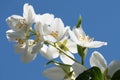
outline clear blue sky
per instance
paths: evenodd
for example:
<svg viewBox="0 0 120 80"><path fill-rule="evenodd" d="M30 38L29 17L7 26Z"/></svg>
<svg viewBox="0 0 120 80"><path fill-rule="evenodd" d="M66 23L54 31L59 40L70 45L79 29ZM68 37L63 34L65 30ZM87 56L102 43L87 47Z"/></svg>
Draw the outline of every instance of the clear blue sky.
<svg viewBox="0 0 120 80"><path fill-rule="evenodd" d="M95 38L95 40L107 41L108 42L108 46L105 46L98 49L92 49L88 51L88 54L86 60L86 65L89 66L89 58L91 54L94 50L96 50L102 53L108 62L108 63L112 60L120 60L120 34L120 0L1 0L0 3L0 51L0 80L47 80L42 74L42 72L45 68L44 64L48 61L39 55L35 60L30 63L26 64L23 64L20 60L20 55L15 54L13 46L14 43L10 42L6 39L6 35L5 33L9 28L5 21L6 18L11 15L14 14L22 15L22 10L24 3L28 3L32 5L33 5L34 9L35 9L36 13L51 13L58 17L62 18L63 21L65 25L74 26L76 23L79 16L82 15L83 21L83 23L82 24L85 31L88 35Z"/></svg>

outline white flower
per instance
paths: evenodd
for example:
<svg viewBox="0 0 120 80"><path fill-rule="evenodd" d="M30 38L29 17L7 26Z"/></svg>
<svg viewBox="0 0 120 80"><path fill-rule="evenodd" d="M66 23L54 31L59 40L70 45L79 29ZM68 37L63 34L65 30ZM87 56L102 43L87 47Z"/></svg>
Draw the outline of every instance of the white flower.
<svg viewBox="0 0 120 80"><path fill-rule="evenodd" d="M69 32L71 39L79 45L83 47L90 48L97 48L102 46L107 45L107 42L95 41L94 42L92 37L91 39L90 37L86 35L81 26L78 28L73 29L73 31L69 31Z"/></svg>
<svg viewBox="0 0 120 80"><path fill-rule="evenodd" d="M93 55L90 57L90 64L92 67L95 66L99 67L103 74L108 67L108 76L112 77L115 72L120 69L120 62L116 61L112 61L107 67L107 63L105 59L99 52L95 51L91 54Z"/></svg>
<svg viewBox="0 0 120 80"><path fill-rule="evenodd" d="M39 51L40 48L42 47L41 42L34 43L34 40L27 40L27 41L20 45L19 44L15 45L15 48L14 46L16 53L21 53L22 56L21 59L24 63L27 63L35 59L36 56Z"/></svg>
<svg viewBox="0 0 120 80"><path fill-rule="evenodd" d="M19 45L24 44L22 43L26 42L27 36L28 36L28 32L31 27L33 22L34 22L34 18L35 14L34 10L32 6L28 4L24 4L23 11L23 17L18 15L13 15L7 18L6 20L8 24L11 29L11 30L6 31L6 33L8 40L17 42Z"/></svg>
<svg viewBox="0 0 120 80"><path fill-rule="evenodd" d="M40 29L42 29L42 33L44 37L44 38L46 41L57 42L63 39L66 35L68 33L69 27L66 27L65 29L63 21L59 18L54 18L54 15L52 14L46 13L42 15L38 14L40 15L36 15L35 20L35 22L39 23L37 22L39 22L42 28Z"/></svg>
<svg viewBox="0 0 120 80"><path fill-rule="evenodd" d="M44 35L43 33L44 37L44 38L46 41L57 42L63 39L66 35L69 29L69 27L67 27L65 28L63 23L61 19L59 18L55 18L51 23L50 25L44 26L43 25L43 29Z"/></svg>
<svg viewBox="0 0 120 80"><path fill-rule="evenodd" d="M30 29L31 26L34 21L34 18L35 14L34 10L32 6L28 4L24 4L23 11L23 17L18 15L13 15L7 18L6 20L11 29L15 31L16 32L20 31L24 33L25 32Z"/></svg>
<svg viewBox="0 0 120 80"><path fill-rule="evenodd" d="M16 32L12 30L8 30L7 32L6 30L6 35L8 40L10 41L14 41L15 42L19 39L25 39L25 37L24 33L17 31L19 32Z"/></svg>
<svg viewBox="0 0 120 80"><path fill-rule="evenodd" d="M56 58L60 56L60 58L63 62L63 63L72 65L74 62L73 60L68 57L69 55L70 57L74 58L74 56L70 53L77 53L77 47L75 43L68 39L67 41L67 39L63 39L63 40L57 43L56 42L56 46L57 46L65 52L65 53L62 52L58 50L54 47L50 45L49 46L45 46L44 44L44 46L41 50L41 54L48 59L52 59ZM66 56L67 54L68 56ZM66 52L66 55L65 54Z"/></svg>

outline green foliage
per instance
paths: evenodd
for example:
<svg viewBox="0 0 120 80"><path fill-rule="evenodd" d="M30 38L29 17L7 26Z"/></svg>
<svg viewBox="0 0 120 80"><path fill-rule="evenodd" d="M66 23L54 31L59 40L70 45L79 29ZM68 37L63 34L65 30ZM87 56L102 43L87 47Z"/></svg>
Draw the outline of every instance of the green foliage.
<svg viewBox="0 0 120 80"><path fill-rule="evenodd" d="M82 22L82 17L80 16L78 20L78 22L76 26L76 28L79 28Z"/></svg>
<svg viewBox="0 0 120 80"><path fill-rule="evenodd" d="M120 70L119 70L115 72L111 80L120 80Z"/></svg>
<svg viewBox="0 0 120 80"><path fill-rule="evenodd" d="M97 67L93 67L89 69L80 74L75 80L104 80L103 77L103 76L99 68Z"/></svg>
<svg viewBox="0 0 120 80"><path fill-rule="evenodd" d="M82 57L86 56L85 55L85 52L86 48L84 47L80 47L82 46L77 45L78 54Z"/></svg>

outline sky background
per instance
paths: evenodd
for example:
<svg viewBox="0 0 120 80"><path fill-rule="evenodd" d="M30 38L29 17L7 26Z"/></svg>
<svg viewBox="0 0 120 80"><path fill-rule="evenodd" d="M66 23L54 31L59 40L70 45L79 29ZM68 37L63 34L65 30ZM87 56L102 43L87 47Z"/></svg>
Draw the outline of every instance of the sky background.
<svg viewBox="0 0 120 80"><path fill-rule="evenodd" d="M106 46L96 49L90 49L88 52L88 56L87 54L85 65L87 65L89 68L89 58L91 54L94 50L96 50L102 53L106 59L108 63L108 64L113 60L120 60L120 35L120 0L0 0L0 51L0 80L49 80L42 75L42 71L47 68L44 66L47 61L47 60L40 55L38 55L36 59L33 61L27 64L22 63L20 59L20 55L15 54L14 49L13 47L14 43L8 41L6 37L6 32L9 28L5 21L6 18L14 14L17 14L22 16L23 11L23 7L24 3L28 3L32 5L34 8L36 13L41 13L39 14L47 13L51 13L55 15L55 17L58 17L62 19L65 25L68 25L72 27L75 25L76 25L78 17L81 15L83 20L82 23L83 28L87 35L88 34L90 36L95 38L95 40L106 41L108 42L108 46ZM77 58L79 57L76 58L79 60L81 60Z"/></svg>

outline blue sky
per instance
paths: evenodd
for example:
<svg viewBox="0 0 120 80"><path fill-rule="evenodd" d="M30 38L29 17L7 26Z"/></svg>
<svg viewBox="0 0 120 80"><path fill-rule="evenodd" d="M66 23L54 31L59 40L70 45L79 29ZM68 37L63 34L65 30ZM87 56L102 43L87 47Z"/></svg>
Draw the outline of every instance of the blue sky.
<svg viewBox="0 0 120 80"><path fill-rule="evenodd" d="M120 31L120 1L118 0L10 0L1 0L0 5L0 50L1 50L0 55L0 80L43 80L47 80L42 74L42 72L46 67L43 65L48 61L42 57L40 56L42 55L38 55L36 59L30 63L26 64L22 63L20 60L20 55L15 54L13 46L14 43L10 42L6 39L6 35L5 33L9 28L5 21L6 18L14 14L22 15L22 10L24 3L28 3L32 5L33 5L34 8L36 13L42 13L40 14L47 13L51 13L58 17L62 18L63 21L65 25L73 26L76 24L77 20L80 15L82 16L83 20L82 24L85 32L90 36L95 38L95 40L107 41L108 42L108 46L106 46L96 49L91 49L88 51L88 55L87 55L85 64L88 66L89 66L89 58L91 54L94 50L96 50L102 53L106 59L108 63L113 60L120 60L120 51L119 47L120 43L120 35L119 37ZM78 57L77 58L79 61Z"/></svg>

